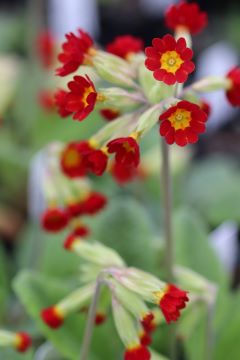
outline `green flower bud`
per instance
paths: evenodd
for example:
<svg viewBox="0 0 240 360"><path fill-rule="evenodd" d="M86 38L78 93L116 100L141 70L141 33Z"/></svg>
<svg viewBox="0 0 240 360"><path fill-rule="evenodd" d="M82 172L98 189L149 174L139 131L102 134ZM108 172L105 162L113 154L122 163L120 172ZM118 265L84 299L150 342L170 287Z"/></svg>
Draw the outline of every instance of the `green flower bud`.
<svg viewBox="0 0 240 360"><path fill-rule="evenodd" d="M92 263L103 267L118 266L124 266L125 264L122 258L113 250L97 242L91 243L86 243L81 240L81 239L76 237L75 241L72 243L71 250L84 259Z"/></svg>
<svg viewBox="0 0 240 360"><path fill-rule="evenodd" d="M93 65L99 76L103 79L113 84L114 84L126 87L137 87L134 81L135 73L132 68L128 62L112 54L107 53L102 51L98 51L96 56L93 59Z"/></svg>
<svg viewBox="0 0 240 360"><path fill-rule="evenodd" d="M191 90L202 93L207 92L211 92L219 90L228 90L231 85L231 80L225 77L215 76L208 76L210 77L203 78L203 79L196 82L191 86Z"/></svg>
<svg viewBox="0 0 240 360"><path fill-rule="evenodd" d="M136 128L136 131L141 133L142 135L146 133L148 131L159 121L159 117L162 111L162 109L160 105L155 105L146 111L139 117L138 124Z"/></svg>
<svg viewBox="0 0 240 360"><path fill-rule="evenodd" d="M109 107L118 105L118 108L133 108L138 106L141 104L146 102L146 100L141 93L135 92L129 92L126 90L116 87L112 87L108 88L102 88L98 91L100 92L104 99L104 105Z"/></svg>

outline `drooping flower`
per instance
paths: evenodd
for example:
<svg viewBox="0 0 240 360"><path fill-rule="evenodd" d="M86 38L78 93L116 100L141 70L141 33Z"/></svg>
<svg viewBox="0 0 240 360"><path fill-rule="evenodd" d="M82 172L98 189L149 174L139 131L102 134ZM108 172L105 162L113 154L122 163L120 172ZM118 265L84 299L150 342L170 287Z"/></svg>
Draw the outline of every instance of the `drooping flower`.
<svg viewBox="0 0 240 360"><path fill-rule="evenodd" d="M82 214L93 215L97 213L103 209L106 206L107 202L107 198L102 194L98 192L91 192L89 196L83 201L82 206Z"/></svg>
<svg viewBox="0 0 240 360"><path fill-rule="evenodd" d="M227 99L228 99L232 106L240 106L240 67L235 67L228 72L227 77L230 81L230 85L228 90L226 92Z"/></svg>
<svg viewBox="0 0 240 360"><path fill-rule="evenodd" d="M111 53L127 60L133 54L139 53L139 52L143 51L143 43L142 39L129 35L122 35L124 36L119 36L114 39L114 41L113 41L106 46L106 50Z"/></svg>
<svg viewBox="0 0 240 360"><path fill-rule="evenodd" d="M39 104L45 111L50 112L51 112L55 110L55 104L53 94L50 90L46 90L44 89L40 91L38 95L38 100Z"/></svg>
<svg viewBox="0 0 240 360"><path fill-rule="evenodd" d="M129 136L130 137L124 137L115 139L110 141L107 145L108 153L112 154L115 153L115 161L123 165L137 167L140 161L140 153L139 146L137 142L133 137Z"/></svg>
<svg viewBox="0 0 240 360"><path fill-rule="evenodd" d="M100 176L103 174L106 169L108 160L108 157L105 152L100 149L94 149L87 154L86 159L86 160L88 171L98 176Z"/></svg>
<svg viewBox="0 0 240 360"><path fill-rule="evenodd" d="M97 93L94 85L90 78L86 74L85 77L81 76L74 76L73 81L68 82L68 87L70 91L66 94L65 103L65 109L73 114L73 119L80 121L84 120L93 110L97 99Z"/></svg>
<svg viewBox="0 0 240 360"><path fill-rule="evenodd" d="M139 345L133 348L127 349L124 355L124 360L150 360L151 356L150 352L149 351L145 346Z"/></svg>
<svg viewBox="0 0 240 360"><path fill-rule="evenodd" d="M66 34L67 41L63 43L62 48L62 53L60 53L58 57L59 61L64 65L56 70L57 75L61 76L65 76L76 71L80 65L89 63L89 60L94 53L93 42L92 38L87 33L80 29L78 31L78 36L71 32L71 33Z"/></svg>
<svg viewBox="0 0 240 360"><path fill-rule="evenodd" d="M198 135L204 132L206 128L205 123L207 119L206 113L197 105L184 100L177 103L177 105L171 107L165 112L160 115L161 124L160 125L160 135L165 137L167 143L171 144L175 143L180 146L184 146L190 143L194 143L198 141Z"/></svg>
<svg viewBox="0 0 240 360"><path fill-rule="evenodd" d="M47 30L41 32L38 36L37 41L37 47L39 58L43 67L47 69L51 67L53 65L55 52L55 41L51 33Z"/></svg>
<svg viewBox="0 0 240 360"><path fill-rule="evenodd" d="M60 90L57 90L55 94L54 93L55 104L57 108L58 112L61 117L66 117L72 114L72 111L66 110L66 96L68 93L68 92L62 89L58 89Z"/></svg>
<svg viewBox="0 0 240 360"><path fill-rule="evenodd" d="M178 288L174 285L172 284L168 284L165 293L162 297L159 303L159 305L168 324L172 321L177 321L180 315L180 310L184 309L186 305L187 304L185 303L189 301L188 295L187 297L187 292L182 290Z"/></svg>
<svg viewBox="0 0 240 360"><path fill-rule="evenodd" d="M156 327L155 323L154 322L154 314L151 312L147 313L141 320L141 323L145 331L145 332L150 333L154 331Z"/></svg>
<svg viewBox="0 0 240 360"><path fill-rule="evenodd" d="M195 34L203 30L207 24L208 20L207 13L200 10L198 3L188 3L184 1L180 1L179 3L171 5L167 10L165 16L166 23L167 27L175 31L182 28L193 34Z"/></svg>
<svg viewBox="0 0 240 360"><path fill-rule="evenodd" d="M116 181L119 185L123 185L135 179L138 174L138 172L135 166L127 166L121 163L114 161L111 168L111 174Z"/></svg>
<svg viewBox="0 0 240 360"><path fill-rule="evenodd" d="M106 320L106 314L101 312L97 312L96 316L95 317L95 325L97 325L98 326L103 324Z"/></svg>
<svg viewBox="0 0 240 360"><path fill-rule="evenodd" d="M17 334L16 332L15 347L18 352L23 352L27 351L32 344L32 340L30 336L25 332L18 332Z"/></svg>
<svg viewBox="0 0 240 360"><path fill-rule="evenodd" d="M187 47L186 42L184 38L180 38L176 41L173 36L168 34L161 38L154 38L152 41L152 46L145 49L145 51L147 58L145 62L146 67L151 71L153 71L153 75L156 80L162 81L168 85L172 85L177 82L182 83L186 81L188 77L188 75L194 71L195 67L194 63L191 61L193 54L192 50Z"/></svg>
<svg viewBox="0 0 240 360"><path fill-rule="evenodd" d="M59 310L56 306L53 306L42 310L41 315L42 320L50 327L54 329L59 328L64 322L64 315Z"/></svg>
<svg viewBox="0 0 240 360"><path fill-rule="evenodd" d="M81 141L79 142L74 142L67 144L63 151L61 155L60 163L61 167L62 170L65 175L71 178L75 178L85 176L87 172L86 154L93 150L88 141Z"/></svg>
<svg viewBox="0 0 240 360"><path fill-rule="evenodd" d="M67 226L69 219L68 213L63 209L56 207L52 207L47 209L46 209L42 215L41 219L41 223L42 227L45 231L52 232L58 232L62 230Z"/></svg>
<svg viewBox="0 0 240 360"><path fill-rule="evenodd" d="M120 114L119 110L111 108L103 108L105 109L101 109L100 112L101 115L105 120L110 121L115 120Z"/></svg>

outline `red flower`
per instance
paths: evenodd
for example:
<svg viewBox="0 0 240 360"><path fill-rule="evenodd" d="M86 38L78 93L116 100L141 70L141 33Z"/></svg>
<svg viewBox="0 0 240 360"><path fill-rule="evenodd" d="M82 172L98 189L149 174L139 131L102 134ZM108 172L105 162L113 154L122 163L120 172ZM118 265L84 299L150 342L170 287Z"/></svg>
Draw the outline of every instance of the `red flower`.
<svg viewBox="0 0 240 360"><path fill-rule="evenodd" d="M16 342L15 346L18 352L24 352L28 350L28 349L32 344L32 340L30 336L27 333L23 332L20 332L16 333Z"/></svg>
<svg viewBox="0 0 240 360"><path fill-rule="evenodd" d="M127 59L133 54L141 52L143 49L143 41L139 38L129 35L122 35L124 36L119 36L115 38L113 42L109 43L106 47L106 49L108 52L118 56L122 58Z"/></svg>
<svg viewBox="0 0 240 360"><path fill-rule="evenodd" d="M113 177L119 185L123 185L135 179L138 174L136 167L132 166L127 166L121 163L114 161L114 162L111 169L111 173Z"/></svg>
<svg viewBox="0 0 240 360"><path fill-rule="evenodd" d="M102 194L98 192L92 192L82 204L83 214L92 215L96 214L97 213L103 209L106 206L107 202L107 198Z"/></svg>
<svg viewBox="0 0 240 360"><path fill-rule="evenodd" d="M53 208L46 209L41 218L41 224L43 229L49 232L57 232L62 230L67 226L69 219L69 217L66 211L62 209L55 207Z"/></svg>
<svg viewBox="0 0 240 360"><path fill-rule="evenodd" d="M151 356L150 352L149 351L145 346L139 345L138 346L133 348L127 349L124 355L124 360L150 360Z"/></svg>
<svg viewBox="0 0 240 360"><path fill-rule="evenodd" d="M240 106L240 67L235 67L228 72L227 77L230 81L230 85L228 90L226 91L226 95L230 103L234 106Z"/></svg>
<svg viewBox="0 0 240 360"><path fill-rule="evenodd" d="M72 247L75 242L80 240L80 238L72 234L70 234L66 239L64 243L64 245L63 245L66 250L71 251L72 249Z"/></svg>
<svg viewBox="0 0 240 360"><path fill-rule="evenodd" d="M205 112L208 117L210 116L211 112L211 107L209 103L208 103L204 100L202 100L200 104L200 108Z"/></svg>
<svg viewBox="0 0 240 360"><path fill-rule="evenodd" d="M100 113L105 120L110 121L111 121L117 118L120 114L120 112L118 110L107 108L103 109L102 110L101 108Z"/></svg>
<svg viewBox="0 0 240 360"><path fill-rule="evenodd" d="M65 76L77 70L80 65L88 63L89 59L91 56L93 41L89 35L85 32L81 30L78 30L78 36L72 33L66 34L67 42L63 43L62 48L63 52L59 54L58 59L64 65L56 70L57 75L61 76Z"/></svg>
<svg viewBox="0 0 240 360"><path fill-rule="evenodd" d="M181 311L184 307L185 309L186 304L189 300L188 295L187 297L187 292L182 290L178 288L174 285L172 284L168 284L167 288L165 293L161 299L159 305L168 324L172 321L177 321L180 316L180 309Z"/></svg>
<svg viewBox="0 0 240 360"><path fill-rule="evenodd" d="M143 331L141 335L140 333L140 339L141 345L146 347L150 345L152 341L152 339L148 332L144 331Z"/></svg>
<svg viewBox="0 0 240 360"><path fill-rule="evenodd" d="M116 162L126 166L132 166L137 167L140 161L140 155L139 146L136 140L132 137L121 137L123 138L118 138L111 141L107 144L108 153L115 153L115 160Z"/></svg>
<svg viewBox="0 0 240 360"><path fill-rule="evenodd" d="M106 320L106 314L98 312L95 317L95 325L99 326L99 325L103 324Z"/></svg>
<svg viewBox="0 0 240 360"><path fill-rule="evenodd" d="M62 89L58 89L54 96L55 100L55 105L57 106L58 112L61 117L66 117L73 113L70 111L66 110L66 96L68 93L68 92Z"/></svg>
<svg viewBox="0 0 240 360"><path fill-rule="evenodd" d="M101 150L93 150L87 154L86 159L87 166L88 170L98 176L101 176L104 172L106 170L108 159L107 155Z"/></svg>
<svg viewBox="0 0 240 360"><path fill-rule="evenodd" d="M39 104L44 110L48 112L53 112L51 111L55 110L55 104L53 95L51 91L47 90L41 90L38 95L38 100Z"/></svg>
<svg viewBox="0 0 240 360"><path fill-rule="evenodd" d="M54 307L45 308L47 309L42 310L41 315L42 320L50 327L54 329L58 328L62 325L64 321L64 317L62 313L57 309L59 308L52 306Z"/></svg>
<svg viewBox="0 0 240 360"><path fill-rule="evenodd" d="M154 331L156 327L155 323L154 322L154 314L150 312L146 314L143 318L142 320L141 318L141 323L145 331L145 332L150 333Z"/></svg>
<svg viewBox="0 0 240 360"><path fill-rule="evenodd" d="M194 71L195 67L194 63L191 61L193 54L192 50L186 46L186 42L184 38L180 38L176 41L173 36L168 34L161 38L154 38L152 41L152 47L147 47L145 51L147 58L145 62L146 67L150 70L153 71L153 75L156 80L162 81L168 85L172 85L177 82L182 83L186 81L188 77L188 75Z"/></svg>
<svg viewBox="0 0 240 360"><path fill-rule="evenodd" d="M182 1L177 4L170 6L167 11L165 16L166 24L170 29L175 30L179 28L183 28L187 29L190 33L195 34L199 32L204 29L207 24L208 20L207 13L199 10L199 5L196 3L189 3Z"/></svg>
<svg viewBox="0 0 240 360"><path fill-rule="evenodd" d="M68 82L68 87L70 91L67 94L65 100L65 109L70 112L74 113L73 119L81 121L85 119L93 110L97 99L97 93L93 83L87 75L85 77L81 76L74 76L73 81Z"/></svg>
<svg viewBox="0 0 240 360"><path fill-rule="evenodd" d="M165 112L160 116L161 123L160 128L160 135L165 137L167 143L171 144L175 143L180 146L184 146L190 143L194 143L198 141L198 134L203 133L206 127L205 124L207 117L206 113L197 105L184 100L177 103L177 105L171 107Z"/></svg>
<svg viewBox="0 0 240 360"><path fill-rule="evenodd" d="M91 151L92 151L92 148L87 141L82 141L78 142L73 142L68 144L64 149L61 155L60 163L61 167L62 170L65 175L71 178L75 178L83 176L85 176L87 172L86 155L87 154Z"/></svg>
<svg viewBox="0 0 240 360"><path fill-rule="evenodd" d="M55 41L51 33L47 30L40 33L37 39L38 54L41 62L42 66L47 69L49 68L53 65L55 52Z"/></svg>

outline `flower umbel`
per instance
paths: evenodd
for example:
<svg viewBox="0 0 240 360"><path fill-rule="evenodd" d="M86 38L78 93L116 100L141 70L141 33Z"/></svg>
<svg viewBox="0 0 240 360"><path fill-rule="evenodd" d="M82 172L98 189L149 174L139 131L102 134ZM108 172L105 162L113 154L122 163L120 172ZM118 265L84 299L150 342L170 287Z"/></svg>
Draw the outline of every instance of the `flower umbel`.
<svg viewBox="0 0 240 360"><path fill-rule="evenodd" d="M184 146L189 143L193 143L197 142L198 138L198 134L202 133L206 130L205 123L207 119L207 114L197 105L184 100L177 103L177 105L171 107L165 112L161 114L160 119L161 122L160 127L160 135L165 137L167 143L171 144L175 143L180 146Z"/></svg>
<svg viewBox="0 0 240 360"><path fill-rule="evenodd" d="M152 42L152 47L147 47L145 51L147 58L145 62L146 67L150 70L153 71L153 75L156 80L162 81L168 85L172 85L176 83L182 83L186 81L188 77L188 75L194 71L195 67L194 63L191 61L193 54L192 50L187 47L185 38L180 38L176 41L174 37L168 34L161 38L154 38Z"/></svg>

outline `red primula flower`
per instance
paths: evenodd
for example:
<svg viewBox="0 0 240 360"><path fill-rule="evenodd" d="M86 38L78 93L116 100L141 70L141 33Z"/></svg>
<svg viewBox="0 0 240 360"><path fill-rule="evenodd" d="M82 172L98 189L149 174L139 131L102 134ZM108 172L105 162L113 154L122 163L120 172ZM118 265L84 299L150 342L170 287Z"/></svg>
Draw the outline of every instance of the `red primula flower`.
<svg viewBox="0 0 240 360"><path fill-rule="evenodd" d="M133 348L127 349L124 355L124 360L149 360L151 359L151 355L149 351L145 346L139 345L138 346Z"/></svg>
<svg viewBox="0 0 240 360"><path fill-rule="evenodd" d="M240 106L240 67L235 67L228 72L227 77L230 81L230 85L228 90L226 91L226 95L230 103L234 106Z"/></svg>
<svg viewBox="0 0 240 360"><path fill-rule="evenodd" d="M45 111L50 112L54 111L55 109L55 104L53 94L51 91L42 89L44 90L41 90L38 95L38 100L39 104Z"/></svg>
<svg viewBox="0 0 240 360"><path fill-rule="evenodd" d="M145 332L149 333L153 332L156 328L156 325L154 321L154 314L150 312L146 314L143 318L142 320L141 318L141 323L145 331Z"/></svg>
<svg viewBox="0 0 240 360"><path fill-rule="evenodd" d="M37 39L37 44L39 57L41 62L42 66L47 69L51 67L53 65L55 52L55 41L52 35L49 31L48 32L47 30L40 33Z"/></svg>
<svg viewBox="0 0 240 360"><path fill-rule="evenodd" d="M116 181L119 185L123 185L129 182L134 180L137 177L138 173L136 167L132 166L127 166L121 163L114 161L112 166L111 169L111 174Z"/></svg>
<svg viewBox="0 0 240 360"><path fill-rule="evenodd" d="M168 9L165 16L166 24L170 29L175 30L179 28L183 28L187 29L190 33L195 34L199 32L204 29L207 24L208 20L207 13L200 10L198 3L189 3L182 1L177 4L171 5Z"/></svg>
<svg viewBox="0 0 240 360"><path fill-rule="evenodd" d="M64 321L64 317L62 313L59 311L57 307L52 306L52 307L47 308L42 310L41 315L42 320L50 327L54 329L58 328L62 325Z"/></svg>
<svg viewBox="0 0 240 360"><path fill-rule="evenodd" d="M69 218L68 214L65 210L55 207L47 209L46 209L41 218L41 224L43 229L49 232L57 232L63 230L68 224Z"/></svg>
<svg viewBox="0 0 240 360"><path fill-rule="evenodd" d="M107 198L102 194L98 192L91 192L91 194L86 198L82 204L83 214L92 215L93 215L99 212L100 211L106 206L107 202Z"/></svg>
<svg viewBox="0 0 240 360"><path fill-rule="evenodd" d="M165 137L167 143L171 144L175 143L180 146L184 146L190 143L194 143L198 141L198 135L204 132L206 128L205 123L207 120L207 114L197 105L184 100L177 103L177 105L171 107L165 112L160 115L161 124L160 125L160 135Z"/></svg>
<svg viewBox="0 0 240 360"><path fill-rule="evenodd" d="M95 325L99 326L99 325L103 324L106 320L106 314L99 312L98 312L95 317Z"/></svg>
<svg viewBox="0 0 240 360"><path fill-rule="evenodd" d="M115 153L115 160L116 162L126 166L132 166L136 167L139 165L140 159L140 153L139 146L136 140L132 137L121 137L123 138L118 138L111 141L107 144L108 153L113 154L111 153Z"/></svg>
<svg viewBox="0 0 240 360"><path fill-rule="evenodd" d="M88 171L98 176L101 176L104 172L106 170L108 159L107 155L103 151L99 149L100 150L93 150L87 154L86 160Z"/></svg>
<svg viewBox="0 0 240 360"><path fill-rule="evenodd" d="M65 109L70 112L74 113L73 119L81 121L85 119L93 110L97 99L97 93L93 83L87 75L85 77L81 76L74 76L73 81L68 82L68 87L70 91L67 94L65 100Z"/></svg>
<svg viewBox="0 0 240 360"><path fill-rule="evenodd" d="M101 115L105 120L110 121L115 120L120 114L119 110L115 109L105 108L106 109L101 109L100 112Z"/></svg>
<svg viewBox="0 0 240 360"><path fill-rule="evenodd" d="M72 247L74 243L80 240L80 237L78 237L74 235L72 235L72 234L68 236L64 242L64 245L63 245L66 250L71 251L72 251Z"/></svg>
<svg viewBox="0 0 240 360"><path fill-rule="evenodd" d="M172 284L168 284L167 288L165 293L161 299L159 305L168 324L172 321L177 321L180 316L180 309L181 311L184 307L185 309L186 304L189 300L188 295L187 297L187 292L182 290L178 288L174 285Z"/></svg>
<svg viewBox="0 0 240 360"><path fill-rule="evenodd" d="M16 334L16 339L15 346L17 351L19 352L23 352L27 351L32 344L32 340L30 336L27 333L23 332L19 332L17 333Z"/></svg>
<svg viewBox="0 0 240 360"><path fill-rule="evenodd" d="M200 107L207 115L209 117L211 113L211 107L209 103L208 103L204 100L202 100L200 104Z"/></svg>
<svg viewBox="0 0 240 360"><path fill-rule="evenodd" d="M144 331L140 334L139 338L140 338L141 345L147 347L152 343L152 339L148 332Z"/></svg>
<svg viewBox="0 0 240 360"><path fill-rule="evenodd" d="M62 117L66 117L72 114L72 111L70 111L66 110L66 96L68 93L68 92L62 89L58 89L60 90L57 90L55 94L54 93L55 104L58 110L59 115Z"/></svg>
<svg viewBox="0 0 240 360"><path fill-rule="evenodd" d="M56 70L57 75L61 76L65 76L77 70L81 64L87 64L89 61L89 57L91 57L93 52L93 41L89 35L85 32L79 29L78 32L78 36L77 36L71 32L66 35L67 42L63 43L62 48L63 52L59 54L58 59L64 65Z"/></svg>
<svg viewBox="0 0 240 360"><path fill-rule="evenodd" d="M168 85L172 85L177 82L182 83L186 81L188 77L188 75L194 71L195 67L194 63L191 61L193 54L192 50L186 46L186 42L184 38L180 38L176 41L173 36L168 34L161 38L154 38L152 41L152 47L147 47L145 51L147 58L145 62L146 67L151 71L153 71L153 75L156 80L162 81Z"/></svg>
<svg viewBox="0 0 240 360"><path fill-rule="evenodd" d="M127 59L133 54L143 51L143 41L139 38L129 35L122 35L124 36L119 36L115 38L113 42L109 43L106 47L106 49L108 52L118 56L122 58Z"/></svg>
<svg viewBox="0 0 240 360"><path fill-rule="evenodd" d="M61 167L62 170L65 175L71 178L75 178L83 176L85 176L87 172L86 154L93 150L88 141L81 141L79 142L74 142L67 144L67 145L64 149L61 155L60 163Z"/></svg>

